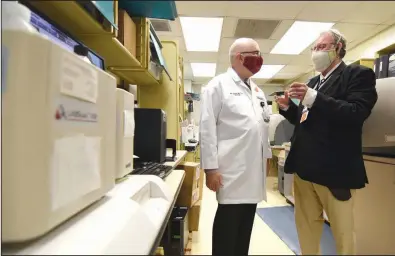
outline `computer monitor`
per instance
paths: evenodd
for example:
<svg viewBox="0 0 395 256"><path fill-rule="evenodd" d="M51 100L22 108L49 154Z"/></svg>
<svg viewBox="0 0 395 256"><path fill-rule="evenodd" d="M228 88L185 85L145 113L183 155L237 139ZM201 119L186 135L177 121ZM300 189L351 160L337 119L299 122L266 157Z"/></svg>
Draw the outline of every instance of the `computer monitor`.
<svg viewBox="0 0 395 256"><path fill-rule="evenodd" d="M74 53L74 46L79 44L84 45L75 39L64 30L60 28L60 26L56 24L43 14L38 11L28 4L21 2L25 5L31 10L31 17L30 21L31 25L37 29L39 33L44 35L48 37L52 41L62 47ZM103 70L105 69L104 60L98 55L88 48L89 49L88 56L87 56L93 65Z"/></svg>

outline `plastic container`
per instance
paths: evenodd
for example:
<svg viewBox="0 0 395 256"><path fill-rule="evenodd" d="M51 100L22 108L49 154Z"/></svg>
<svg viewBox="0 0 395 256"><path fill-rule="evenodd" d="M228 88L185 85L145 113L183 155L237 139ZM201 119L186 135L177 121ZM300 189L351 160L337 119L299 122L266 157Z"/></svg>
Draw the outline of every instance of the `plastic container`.
<svg viewBox="0 0 395 256"><path fill-rule="evenodd" d="M24 31L32 33L38 33L35 27L30 24L31 12L26 6L22 5L15 1L2 1L2 30L11 30Z"/></svg>

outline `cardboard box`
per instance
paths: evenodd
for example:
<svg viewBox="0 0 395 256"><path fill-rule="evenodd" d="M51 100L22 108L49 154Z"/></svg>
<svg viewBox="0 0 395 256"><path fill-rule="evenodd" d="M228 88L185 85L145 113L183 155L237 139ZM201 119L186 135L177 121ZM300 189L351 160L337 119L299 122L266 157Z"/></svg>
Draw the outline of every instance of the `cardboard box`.
<svg viewBox="0 0 395 256"><path fill-rule="evenodd" d="M198 231L199 229L199 224L201 208L201 200L199 200L195 205L191 207L188 213L189 225L189 231Z"/></svg>
<svg viewBox="0 0 395 256"><path fill-rule="evenodd" d="M136 52L137 34L136 25L128 14L125 10L120 9L118 13L119 14L118 21L118 34L117 38L133 56L136 56Z"/></svg>
<svg viewBox="0 0 395 256"><path fill-rule="evenodd" d="M199 179L202 175L201 174L202 170L200 168L200 164L192 162L186 162L178 167L185 169L185 177L178 197L176 203L177 206L191 207L199 200L200 192Z"/></svg>
<svg viewBox="0 0 395 256"><path fill-rule="evenodd" d="M270 177L278 177L278 158L275 156L273 156L272 159L268 159L269 163L268 164L267 176Z"/></svg>

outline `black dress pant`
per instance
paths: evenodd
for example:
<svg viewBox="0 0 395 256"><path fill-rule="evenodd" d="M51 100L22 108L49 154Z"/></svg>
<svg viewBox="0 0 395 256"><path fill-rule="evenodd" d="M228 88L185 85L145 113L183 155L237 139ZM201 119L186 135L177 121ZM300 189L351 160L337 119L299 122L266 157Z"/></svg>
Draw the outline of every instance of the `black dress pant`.
<svg viewBox="0 0 395 256"><path fill-rule="evenodd" d="M213 226L212 247L212 256L247 256L248 254L252 229L256 210L257 204L219 204L216 213Z"/></svg>

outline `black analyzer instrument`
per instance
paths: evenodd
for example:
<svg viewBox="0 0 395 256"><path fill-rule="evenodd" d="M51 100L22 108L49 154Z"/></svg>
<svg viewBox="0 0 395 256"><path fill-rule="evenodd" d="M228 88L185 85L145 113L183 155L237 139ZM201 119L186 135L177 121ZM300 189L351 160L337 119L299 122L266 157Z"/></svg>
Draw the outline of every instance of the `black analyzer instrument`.
<svg viewBox="0 0 395 256"><path fill-rule="evenodd" d="M166 161L166 144L167 128L166 113L161 109L135 108L134 112L135 118L135 126L134 149L134 154L138 157L138 161L145 162L149 162L162 163Z"/></svg>

